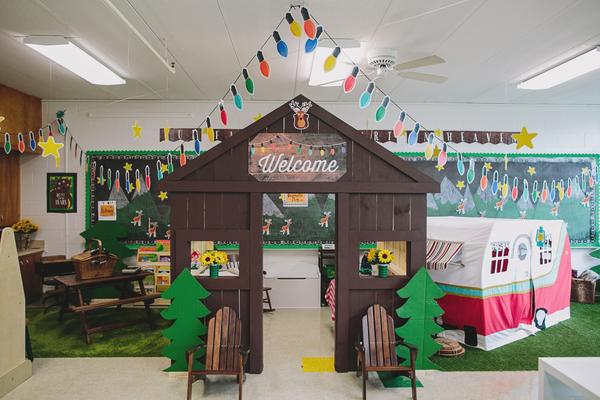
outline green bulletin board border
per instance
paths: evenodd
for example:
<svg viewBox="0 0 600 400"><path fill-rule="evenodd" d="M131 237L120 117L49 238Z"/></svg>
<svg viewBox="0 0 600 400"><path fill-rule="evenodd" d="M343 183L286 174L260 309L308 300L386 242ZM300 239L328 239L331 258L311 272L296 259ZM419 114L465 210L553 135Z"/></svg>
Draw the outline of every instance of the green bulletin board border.
<svg viewBox="0 0 600 400"><path fill-rule="evenodd" d="M91 224L90 217L91 213L90 206L91 193L90 182L90 169L91 157L102 155L128 155L132 156L141 155L152 155L167 156L168 154L179 155L179 151L157 150L97 150L86 152L86 170L85 174L86 178L86 218L85 223L86 229L89 229ZM476 157L480 158L491 157L526 158L547 158L552 159L570 157L585 157L595 159L596 166L596 170L600 172L600 154L586 153L529 153L525 154L517 153L461 153L463 158ZM286 244L262 245L266 249L315 249L320 247L316 244L300 244L296 245ZM599 206L597 205L594 211L594 217L596 221L596 242L587 244L577 244L571 246L574 248L592 248L600 246L600 239L598 229L600 223L599 216ZM416 157L423 156L425 152L394 152L393 154L399 157ZM600 194L600 184L596 183L594 187L596 201L598 201ZM187 151L185 155L195 155L194 151ZM448 153L448 157L456 157L457 153ZM129 245L130 248L136 248L140 245Z"/></svg>

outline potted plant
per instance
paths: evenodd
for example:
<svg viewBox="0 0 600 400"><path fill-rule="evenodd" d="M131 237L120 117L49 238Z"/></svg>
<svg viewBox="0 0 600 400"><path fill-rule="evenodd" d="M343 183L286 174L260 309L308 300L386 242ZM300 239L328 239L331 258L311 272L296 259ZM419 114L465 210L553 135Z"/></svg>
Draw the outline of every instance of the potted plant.
<svg viewBox="0 0 600 400"><path fill-rule="evenodd" d="M384 278L388 276L388 268L389 264L393 261L393 256L392 252L386 249L382 248L372 248L367 254L366 258L369 263L372 267L372 275Z"/></svg>
<svg viewBox="0 0 600 400"><path fill-rule="evenodd" d="M221 266L228 262L228 257L227 253L220 251L210 250L204 252L201 257L201 265L209 267L209 277L214 279L218 277Z"/></svg>
<svg viewBox="0 0 600 400"><path fill-rule="evenodd" d="M18 250L24 250L28 248L30 243L30 237L31 233L35 232L39 229L38 225L34 224L28 219L22 219L15 223L12 227L15 234L16 245Z"/></svg>

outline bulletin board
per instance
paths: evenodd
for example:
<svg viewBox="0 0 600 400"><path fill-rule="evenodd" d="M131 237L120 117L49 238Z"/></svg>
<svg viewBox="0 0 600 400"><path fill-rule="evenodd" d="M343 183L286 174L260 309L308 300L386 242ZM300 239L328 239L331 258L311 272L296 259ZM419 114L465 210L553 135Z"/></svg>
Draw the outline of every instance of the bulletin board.
<svg viewBox="0 0 600 400"><path fill-rule="evenodd" d="M599 156L592 154L503 154L462 153L462 161L464 169L459 168L459 160L455 154L448 154L448 162L441 168L437 165L437 161L426 161L422 153L395 153L400 157L418 165L419 169L440 182L440 193L427 194L427 216L450 216L549 220L560 219L565 221L572 245L582 247L598 245L598 186ZM474 171L469 175L469 168L472 161Z"/></svg>

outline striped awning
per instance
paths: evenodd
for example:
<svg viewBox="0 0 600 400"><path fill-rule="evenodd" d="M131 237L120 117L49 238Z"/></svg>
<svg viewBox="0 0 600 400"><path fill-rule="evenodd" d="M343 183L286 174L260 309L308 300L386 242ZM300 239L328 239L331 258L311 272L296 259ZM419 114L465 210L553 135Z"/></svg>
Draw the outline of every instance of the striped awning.
<svg viewBox="0 0 600 400"><path fill-rule="evenodd" d="M457 242L434 240L427 240L426 249L426 269L442 270L447 268L448 264L450 264L460 252L463 247L463 242Z"/></svg>

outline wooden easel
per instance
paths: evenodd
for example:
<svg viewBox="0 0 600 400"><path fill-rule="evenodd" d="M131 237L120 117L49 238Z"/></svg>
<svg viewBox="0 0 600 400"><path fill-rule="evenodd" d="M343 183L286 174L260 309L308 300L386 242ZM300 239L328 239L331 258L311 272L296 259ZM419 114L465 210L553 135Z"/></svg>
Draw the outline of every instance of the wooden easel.
<svg viewBox="0 0 600 400"><path fill-rule="evenodd" d="M0 243L0 322L0 336L3 340L0 340L0 398L18 386L32 375L32 362L26 358L25 341L26 320L25 315L25 299L19 264L14 235L12 228L3 228Z"/></svg>

